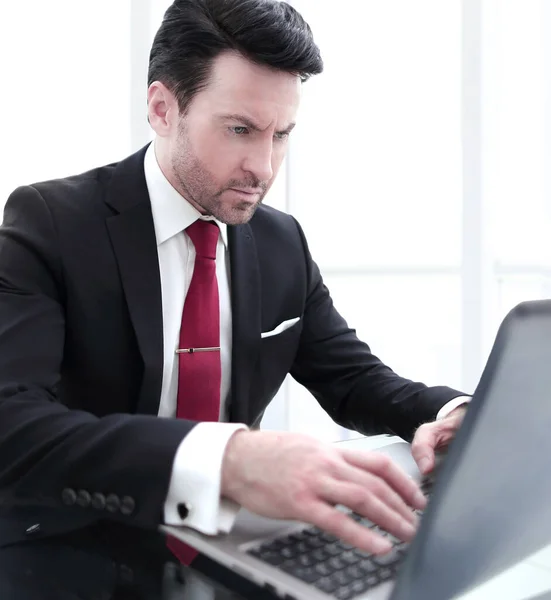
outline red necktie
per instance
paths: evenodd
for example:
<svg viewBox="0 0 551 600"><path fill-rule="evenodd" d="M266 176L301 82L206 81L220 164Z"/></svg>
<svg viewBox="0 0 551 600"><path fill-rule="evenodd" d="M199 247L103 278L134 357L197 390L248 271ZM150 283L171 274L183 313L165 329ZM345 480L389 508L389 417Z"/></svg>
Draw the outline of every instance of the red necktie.
<svg viewBox="0 0 551 600"><path fill-rule="evenodd" d="M192 279L185 301L180 334L179 353L179 371L177 405L177 418L199 421L218 421L220 408L221 365L220 360L219 296L216 275L216 250L219 234L219 227L214 222L198 220L185 230L195 246L196 256Z"/></svg>
<svg viewBox="0 0 551 600"><path fill-rule="evenodd" d="M184 419L198 421L218 421L220 408L221 365L220 358L219 298L216 274L216 251L219 234L219 227L211 221L198 220L185 230L195 247L196 255L193 273L190 285L185 301L182 319L178 352L179 362L177 405L176 417ZM189 564L198 554L196 550L173 538L169 538L167 543L171 551L185 564Z"/></svg>

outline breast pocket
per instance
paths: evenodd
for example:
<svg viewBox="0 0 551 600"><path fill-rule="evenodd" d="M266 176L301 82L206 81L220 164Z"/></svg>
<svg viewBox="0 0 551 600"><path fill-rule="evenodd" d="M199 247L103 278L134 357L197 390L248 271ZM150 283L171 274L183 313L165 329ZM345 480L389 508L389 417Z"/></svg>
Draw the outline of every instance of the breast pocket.
<svg viewBox="0 0 551 600"><path fill-rule="evenodd" d="M265 403L269 402L277 392L292 367L299 346L302 322L300 316L283 322L275 328L262 334L260 344L260 354L255 377L255 389L259 391L262 398Z"/></svg>
<svg viewBox="0 0 551 600"><path fill-rule="evenodd" d="M286 320L281 323L273 329L269 331L261 333L261 338L265 339L279 335L280 335L292 327L293 327L300 321L300 317L296 317L291 319Z"/></svg>

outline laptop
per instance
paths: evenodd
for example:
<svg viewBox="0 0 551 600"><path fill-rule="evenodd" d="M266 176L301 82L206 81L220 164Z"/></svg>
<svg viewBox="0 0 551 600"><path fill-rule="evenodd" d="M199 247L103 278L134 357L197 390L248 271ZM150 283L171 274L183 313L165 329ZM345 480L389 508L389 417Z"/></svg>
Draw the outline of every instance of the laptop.
<svg viewBox="0 0 551 600"><path fill-rule="evenodd" d="M520 304L509 313L501 325L491 353L463 424L431 484L429 502L422 516L417 534L409 545L395 540L393 550L387 555L377 557L358 550L307 524L263 518L242 508L231 532L225 535L207 536L187 528L161 526L162 530L193 546L207 556L286 600L417 600L453 598L479 585L551 542L551 301L533 301ZM421 479L406 442L398 441L383 448L410 476ZM340 443L360 449L365 441L360 439ZM350 515L367 527L375 526L359 515Z"/></svg>

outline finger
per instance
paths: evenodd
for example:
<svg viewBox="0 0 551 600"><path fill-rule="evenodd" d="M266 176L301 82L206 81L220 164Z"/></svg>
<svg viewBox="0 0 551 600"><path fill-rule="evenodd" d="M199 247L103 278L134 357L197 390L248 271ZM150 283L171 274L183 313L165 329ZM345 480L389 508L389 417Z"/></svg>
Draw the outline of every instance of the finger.
<svg viewBox="0 0 551 600"><path fill-rule="evenodd" d="M435 451L445 448L453 438L463 419L465 409L462 406L454 411L447 417L441 420L423 425L417 430L411 447L413 456L417 463L421 472L424 474L431 472L435 467L436 462Z"/></svg>
<svg viewBox="0 0 551 600"><path fill-rule="evenodd" d="M438 429L434 423L422 425L417 431L411 445L411 449L412 455L417 464L419 469L424 476L434 469L435 461L435 455L434 450L438 442Z"/></svg>
<svg viewBox="0 0 551 600"><path fill-rule="evenodd" d="M411 508L397 492L389 486L385 480L376 475L355 466L345 467L338 475L341 476L340 480L346 483L354 483L360 486L363 490L368 491L377 497L382 502L400 515L410 523L415 526L417 525L417 517Z"/></svg>
<svg viewBox="0 0 551 600"><path fill-rule="evenodd" d="M389 533L404 541L410 541L416 533L416 527L412 522L383 502L379 497L363 487L353 483L341 482L333 480L330 493L326 499L335 505L340 504L365 517Z"/></svg>
<svg viewBox="0 0 551 600"><path fill-rule="evenodd" d="M342 455L348 463L366 472L377 476L395 491L399 497L412 507L422 510L426 505L426 499L422 493L417 483L411 478L393 461L385 454L374 452L362 452L350 450L341 450Z"/></svg>
<svg viewBox="0 0 551 600"><path fill-rule="evenodd" d="M375 554L384 554L388 552L392 549L392 545L390 541L379 534L357 523L344 513L321 501L307 505L304 514L299 518L312 524L361 550Z"/></svg>

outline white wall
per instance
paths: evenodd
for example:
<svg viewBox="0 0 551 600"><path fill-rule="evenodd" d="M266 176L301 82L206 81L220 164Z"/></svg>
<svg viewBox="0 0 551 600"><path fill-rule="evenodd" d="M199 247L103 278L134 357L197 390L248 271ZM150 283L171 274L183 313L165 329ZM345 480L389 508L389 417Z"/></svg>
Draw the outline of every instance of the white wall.
<svg viewBox="0 0 551 600"><path fill-rule="evenodd" d="M519 300L549 296L551 265L551 177L546 166L551 153L550 101L551 97L551 8L545 0L339 0L292 0L310 22L325 59L326 71L306 84L299 125L293 135L287 166L267 202L293 213L303 224L312 250L340 311L380 356L401 374L433 384L447 384L472 392L504 313ZM146 78L149 47L169 0L100 0L84 4L70 0L6 0L0 4L0 53L2 129L0 195L3 200L17 185L70 174L122 158L152 138L146 119ZM307 431L327 440L348 435L332 423L304 389L288 381L264 420L267 427Z"/></svg>

